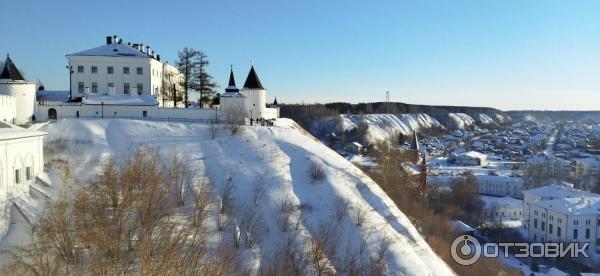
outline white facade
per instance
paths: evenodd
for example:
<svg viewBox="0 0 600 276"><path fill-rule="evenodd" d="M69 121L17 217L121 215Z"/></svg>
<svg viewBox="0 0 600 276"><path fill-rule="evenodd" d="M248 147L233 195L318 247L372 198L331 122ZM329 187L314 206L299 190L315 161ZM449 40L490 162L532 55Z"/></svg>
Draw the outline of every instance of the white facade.
<svg viewBox="0 0 600 276"><path fill-rule="evenodd" d="M175 83L178 91L182 89L180 85L182 76L176 68L159 60L159 56L147 47L145 49L143 44L124 44L116 38L107 37L107 44L96 48L68 55L67 58L71 69L70 88L72 100L90 95L110 95L123 96L152 95L162 104L161 97L164 83ZM176 78L173 80L167 80L163 78Z"/></svg>
<svg viewBox="0 0 600 276"><path fill-rule="evenodd" d="M530 224L528 230L529 240L536 242L568 242L589 243L588 249L588 253L600 254L600 195L571 198L563 198L545 201L541 201L531 204L530 209Z"/></svg>
<svg viewBox="0 0 600 276"><path fill-rule="evenodd" d="M470 152L455 154L453 153L449 156L448 161L449 164L465 166L484 166L488 163L487 159L487 155L474 151L468 151Z"/></svg>
<svg viewBox="0 0 600 276"><path fill-rule="evenodd" d="M484 194L500 196L510 196L518 198L523 198L523 179L520 177L494 176L490 175L482 175L480 176L476 176L480 191L478 193Z"/></svg>
<svg viewBox="0 0 600 276"><path fill-rule="evenodd" d="M12 96L4 95L0 95L0 121L3 122L12 122L15 120L16 116L16 98Z"/></svg>
<svg viewBox="0 0 600 276"><path fill-rule="evenodd" d="M26 195L29 191L29 186L35 179L38 174L44 171L43 140L45 133L36 131L32 131L0 123L0 200L5 211L0 216L0 236L4 235L8 229L9 224L7 211L11 206L11 199L22 197Z"/></svg>

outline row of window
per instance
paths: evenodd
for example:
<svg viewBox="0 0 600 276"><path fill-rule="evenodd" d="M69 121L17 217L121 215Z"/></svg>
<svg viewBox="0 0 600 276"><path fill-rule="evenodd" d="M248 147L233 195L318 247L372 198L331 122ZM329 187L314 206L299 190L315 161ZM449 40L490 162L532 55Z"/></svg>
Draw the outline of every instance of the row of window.
<svg viewBox="0 0 600 276"><path fill-rule="evenodd" d="M112 66L108 66L106 71L108 75L109 74L114 74L114 67ZM136 71L137 75L143 75L143 67L136 67ZM123 74L129 74L130 72L130 67L122 67L122 70ZM77 66L77 72L80 73L84 73L85 71L84 66L80 65L81 66ZM91 73L94 74L98 73L98 67L96 66L91 66Z"/></svg>
<svg viewBox="0 0 600 276"><path fill-rule="evenodd" d="M78 82L78 92L81 94L85 93L86 91L85 83L83 82ZM92 82L91 85L91 93L98 93L98 83L96 82ZM124 83L123 86L123 93L126 94L130 94L130 83ZM142 95L143 93L143 84L141 83L137 83L136 89L138 95ZM110 82L107 85L109 90L114 89L114 83Z"/></svg>
<svg viewBox="0 0 600 276"><path fill-rule="evenodd" d="M556 227L556 234L559 238L562 234L562 230L560 226ZM573 239L578 239L578 229L573 229ZM589 239L590 237L590 229L588 228L589 229L585 229L585 239ZM548 224L548 232L549 234L553 234L553 226L552 224ZM541 231L545 231L545 223L543 220L541 223ZM537 229L538 222L537 219L534 219L534 229ZM534 236L534 241L535 239L535 234Z"/></svg>
<svg viewBox="0 0 600 276"><path fill-rule="evenodd" d="M32 168L33 167L29 166L25 168L25 177L27 181L29 181L33 179L33 173ZM15 183L18 184L22 182L22 170L20 169L16 169L15 172Z"/></svg>

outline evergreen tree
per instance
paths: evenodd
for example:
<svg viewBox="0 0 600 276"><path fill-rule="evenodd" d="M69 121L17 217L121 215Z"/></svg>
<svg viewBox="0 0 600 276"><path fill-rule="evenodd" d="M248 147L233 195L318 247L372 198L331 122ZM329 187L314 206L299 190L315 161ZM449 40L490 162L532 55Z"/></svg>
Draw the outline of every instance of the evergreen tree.
<svg viewBox="0 0 600 276"><path fill-rule="evenodd" d="M199 86L199 75L198 73L199 69L201 52L187 47L178 53L177 67L184 76L183 83L184 92L183 95L183 100L186 108L188 106L189 90L197 90Z"/></svg>
<svg viewBox="0 0 600 276"><path fill-rule="evenodd" d="M205 103L210 103L212 102L218 86L211 75L206 70L209 63L207 56L204 52L199 52L198 57L198 73L197 75L198 83L197 89L200 93L200 101L201 107Z"/></svg>

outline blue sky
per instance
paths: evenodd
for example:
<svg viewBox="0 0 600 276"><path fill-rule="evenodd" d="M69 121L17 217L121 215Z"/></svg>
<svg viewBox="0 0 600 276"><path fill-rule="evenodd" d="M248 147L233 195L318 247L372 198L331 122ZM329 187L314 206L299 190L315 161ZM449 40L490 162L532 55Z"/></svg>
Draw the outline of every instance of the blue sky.
<svg viewBox="0 0 600 276"><path fill-rule="evenodd" d="M95 47L105 43L105 36L115 34L127 41L148 44L165 59L173 63L179 50L186 46L206 51L211 62L209 70L223 89L226 84L230 64L234 65L238 85L243 84L252 59L263 84L269 91L270 100L276 95L279 102L361 102L385 100L385 91L390 91L391 100L416 104L489 106L504 109L559 109L600 110L600 1L284 1L163 1L159 4L152 1L36 1L19 0L1 4L0 15L0 55L10 54L29 80L41 79L50 90L67 90L69 77L65 68L66 54Z"/></svg>

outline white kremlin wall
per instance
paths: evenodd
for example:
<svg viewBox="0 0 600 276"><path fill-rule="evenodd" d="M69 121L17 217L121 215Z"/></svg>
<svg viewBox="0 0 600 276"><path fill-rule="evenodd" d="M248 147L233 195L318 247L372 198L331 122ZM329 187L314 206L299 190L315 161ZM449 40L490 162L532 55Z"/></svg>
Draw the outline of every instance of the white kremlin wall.
<svg viewBox="0 0 600 276"><path fill-rule="evenodd" d="M16 117L16 98L12 96L4 95L0 95L0 121L9 122L13 122L13 121Z"/></svg>

